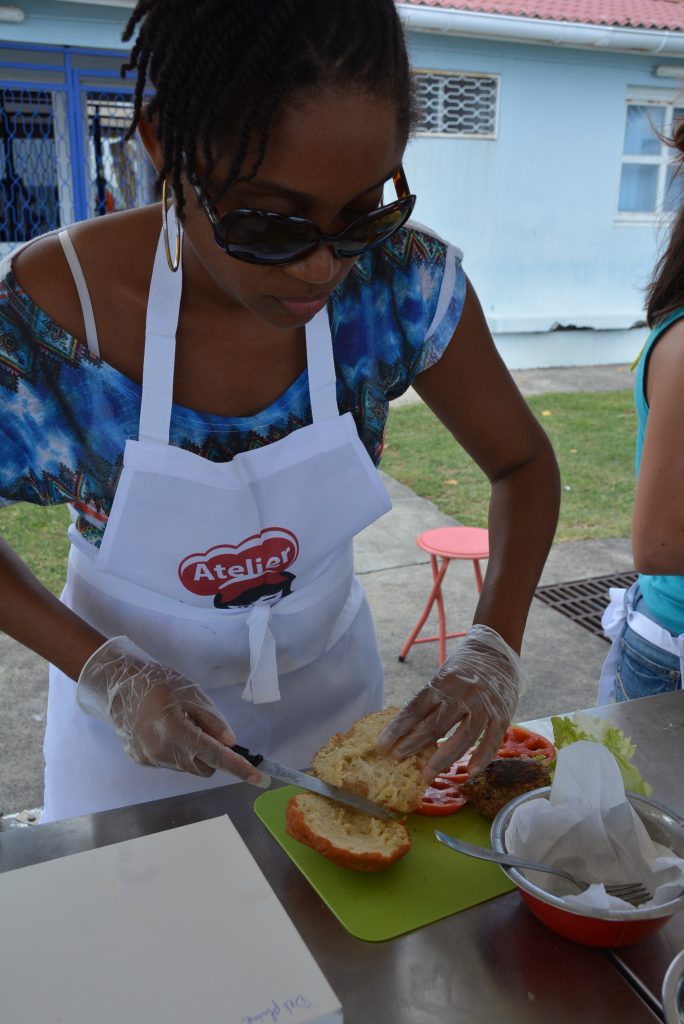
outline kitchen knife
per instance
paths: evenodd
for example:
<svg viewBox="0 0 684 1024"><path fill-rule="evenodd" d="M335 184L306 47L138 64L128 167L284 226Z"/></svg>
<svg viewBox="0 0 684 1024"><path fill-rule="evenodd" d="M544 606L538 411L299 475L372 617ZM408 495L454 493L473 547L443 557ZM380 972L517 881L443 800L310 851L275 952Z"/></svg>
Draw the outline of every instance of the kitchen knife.
<svg viewBox="0 0 684 1024"><path fill-rule="evenodd" d="M317 778L306 773L292 769L277 762L268 759L259 754L254 754L240 745L235 745L230 748L265 773L282 781L319 794L344 804L375 817L387 820L401 820L405 815L391 810L338 787L328 784Z"/></svg>

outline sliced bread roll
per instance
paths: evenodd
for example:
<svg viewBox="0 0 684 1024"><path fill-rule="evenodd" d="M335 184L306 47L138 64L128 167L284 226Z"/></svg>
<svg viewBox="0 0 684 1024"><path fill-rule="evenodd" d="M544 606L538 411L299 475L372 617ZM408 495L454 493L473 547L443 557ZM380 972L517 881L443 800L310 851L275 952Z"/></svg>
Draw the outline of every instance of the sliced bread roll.
<svg viewBox="0 0 684 1024"><path fill-rule="evenodd" d="M436 743L401 762L376 751L375 746L380 733L399 711L391 707L364 717L355 723L348 732L335 734L313 758L312 773L327 782L399 812L408 813L420 804L426 783L421 771L436 749ZM399 821L378 819L316 794L302 793L290 799L286 811L286 829L289 835L320 853L338 865L360 871L377 871L386 868L408 852L411 844L408 828Z"/></svg>
<svg viewBox="0 0 684 1024"><path fill-rule="evenodd" d="M438 747L434 744L400 762L374 749L380 734L398 712L398 708L390 707L361 718L345 733L335 734L315 755L312 762L312 773L326 782L357 794L396 811L408 813L419 806L427 783L421 771Z"/></svg>
<svg viewBox="0 0 684 1024"><path fill-rule="evenodd" d="M373 872L385 869L409 851L411 844L408 828L401 822L378 819L313 793L303 792L290 799L286 811L286 831L290 836L321 854L339 866L363 872Z"/></svg>

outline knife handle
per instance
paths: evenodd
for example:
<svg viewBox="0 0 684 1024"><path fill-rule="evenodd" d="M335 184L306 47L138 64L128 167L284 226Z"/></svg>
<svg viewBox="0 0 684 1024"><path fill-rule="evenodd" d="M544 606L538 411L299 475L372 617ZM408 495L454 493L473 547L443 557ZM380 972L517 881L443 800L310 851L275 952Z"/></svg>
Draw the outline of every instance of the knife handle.
<svg viewBox="0 0 684 1024"><path fill-rule="evenodd" d="M263 760L263 756L259 754L252 754L249 749L235 743L230 749L231 749L251 763L256 768Z"/></svg>

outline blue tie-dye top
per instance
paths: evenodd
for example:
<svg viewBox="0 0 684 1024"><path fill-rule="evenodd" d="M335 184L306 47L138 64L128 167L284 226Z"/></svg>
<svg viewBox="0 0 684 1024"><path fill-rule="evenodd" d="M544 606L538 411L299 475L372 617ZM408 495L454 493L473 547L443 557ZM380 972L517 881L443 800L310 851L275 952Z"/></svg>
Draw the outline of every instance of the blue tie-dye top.
<svg viewBox="0 0 684 1024"><path fill-rule="evenodd" d="M22 500L41 505L72 503L80 535L99 546L121 469L125 441L138 435L141 387L100 359L56 324L21 288L9 267L0 282L0 506ZM381 247L362 257L331 297L329 309L337 377L339 411L352 413L361 439L375 465L380 461L389 401L405 392L416 376L440 359L459 321L465 297L465 278L458 251L422 228L403 228ZM307 370L270 406L254 416L237 418L212 415L173 404L170 435L171 443L215 462L229 461L237 453L272 443L311 421Z"/></svg>

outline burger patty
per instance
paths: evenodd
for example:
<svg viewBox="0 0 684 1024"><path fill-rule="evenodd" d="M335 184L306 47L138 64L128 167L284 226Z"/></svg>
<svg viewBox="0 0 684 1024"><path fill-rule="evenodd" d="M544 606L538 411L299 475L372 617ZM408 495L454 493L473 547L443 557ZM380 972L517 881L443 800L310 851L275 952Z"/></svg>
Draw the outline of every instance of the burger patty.
<svg viewBox="0 0 684 1024"><path fill-rule="evenodd" d="M508 758L496 758L481 772L463 784L463 790L473 808L487 818L493 819L502 807L517 796L525 792L550 785L550 772L546 763L532 759Z"/></svg>

